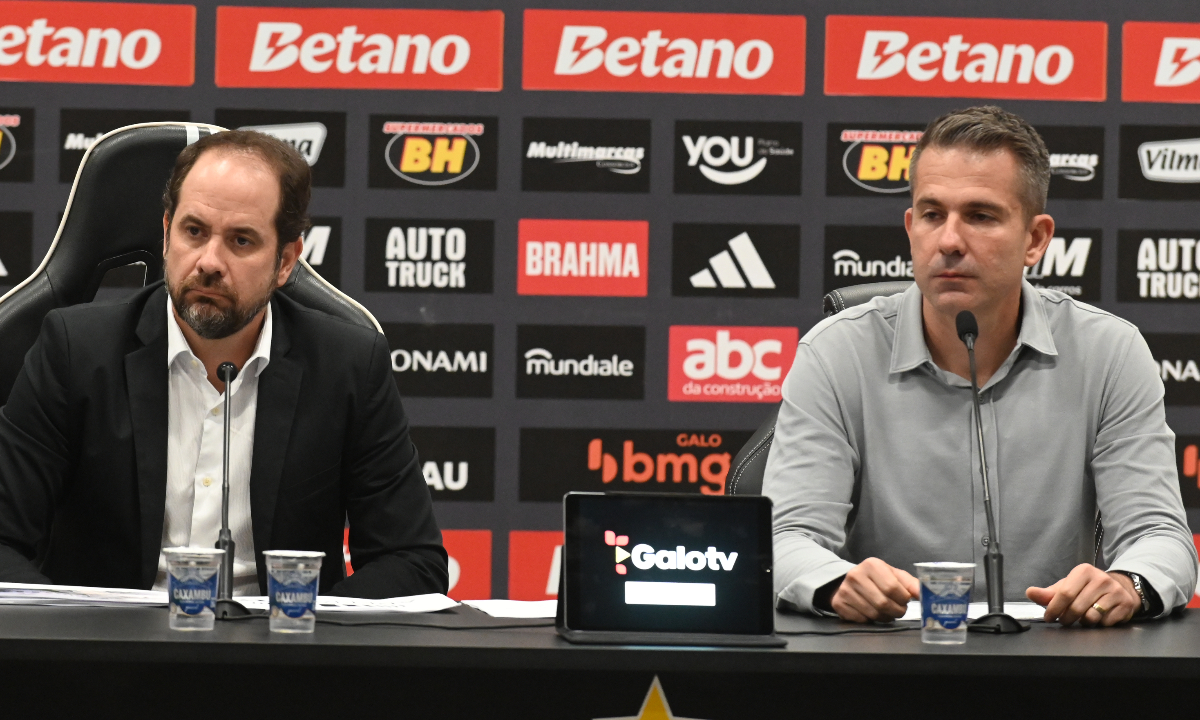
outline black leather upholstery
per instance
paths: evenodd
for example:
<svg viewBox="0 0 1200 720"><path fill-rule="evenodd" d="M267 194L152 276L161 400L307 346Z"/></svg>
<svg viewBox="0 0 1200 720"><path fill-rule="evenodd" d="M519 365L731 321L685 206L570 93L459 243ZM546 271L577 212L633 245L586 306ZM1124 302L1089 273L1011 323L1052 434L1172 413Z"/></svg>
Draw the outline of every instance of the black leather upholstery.
<svg viewBox="0 0 1200 720"><path fill-rule="evenodd" d="M23 363L24 356L35 341L45 315L51 310L93 300L107 270L139 262L145 263L147 284L162 278L162 215L161 196L179 152L189 143L223 128L190 123L151 123L118 129L104 136L84 155L56 236L45 258L32 275L0 299L0 407L4 404ZM380 329L371 314L320 278L311 268L301 261L282 290L302 304L361 325Z"/></svg>
<svg viewBox="0 0 1200 720"><path fill-rule="evenodd" d="M761 494L767 456L774 438L774 432L779 409L777 405L734 458L727 480L727 495L756 495ZM864 284L848 287L833 291L823 297L823 309L827 317L847 308L868 302L876 297L890 296L903 292L911 285L912 281Z"/></svg>

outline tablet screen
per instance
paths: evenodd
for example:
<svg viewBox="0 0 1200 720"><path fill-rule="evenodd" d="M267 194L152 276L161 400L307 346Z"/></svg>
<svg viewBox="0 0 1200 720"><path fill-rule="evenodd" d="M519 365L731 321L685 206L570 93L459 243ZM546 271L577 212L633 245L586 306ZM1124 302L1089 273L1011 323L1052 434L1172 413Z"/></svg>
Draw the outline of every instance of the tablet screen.
<svg viewBox="0 0 1200 720"><path fill-rule="evenodd" d="M772 586L771 503L765 496L715 497L648 494L620 494L569 493L564 499L566 572L566 627L577 630L693 632L733 634L770 634L773 630Z"/></svg>

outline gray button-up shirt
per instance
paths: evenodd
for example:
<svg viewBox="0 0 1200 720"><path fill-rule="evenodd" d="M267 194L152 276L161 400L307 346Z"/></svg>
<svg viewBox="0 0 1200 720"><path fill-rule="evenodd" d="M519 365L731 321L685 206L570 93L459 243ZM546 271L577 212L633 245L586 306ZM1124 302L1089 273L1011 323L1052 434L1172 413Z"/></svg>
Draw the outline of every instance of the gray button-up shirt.
<svg viewBox="0 0 1200 720"><path fill-rule="evenodd" d="M803 337L783 388L783 399L765 473L764 493L774 501L775 580L781 603L812 611L813 592L872 555L908 572L919 561L977 562L975 598L986 597L983 563L987 531L968 380L936 367L923 337L922 295L915 285L901 295L877 299L822 321ZM1165 420L1162 383L1149 348L1134 325L1055 291L1037 289L1023 284L1021 325L1016 349L979 391L991 488L1005 563L1005 595L1008 600L1023 599L1027 586L1047 586L1065 577L1078 563L1095 562L1101 568L1140 573L1160 595L1166 612L1187 603L1197 586L1197 556L1179 493L1173 435ZM1094 527L1097 510L1102 512L1104 531L1100 558L1096 556Z"/></svg>

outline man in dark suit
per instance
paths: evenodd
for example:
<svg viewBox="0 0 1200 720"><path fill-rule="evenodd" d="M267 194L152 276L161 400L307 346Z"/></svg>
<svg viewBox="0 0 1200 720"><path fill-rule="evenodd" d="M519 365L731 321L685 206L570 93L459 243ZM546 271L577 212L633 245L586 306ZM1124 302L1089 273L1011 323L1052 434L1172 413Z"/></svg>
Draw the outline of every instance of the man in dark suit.
<svg viewBox="0 0 1200 720"><path fill-rule="evenodd" d="M162 548L174 545L212 545L219 525L222 404L217 366L229 360L241 370L230 387L234 435L230 450L230 523L237 543L235 589L239 594L266 594L263 549L317 550L326 552L320 583L322 593L374 598L447 591L447 558L395 384L384 336L303 307L274 291L287 280L301 253L311 184L308 166L292 148L263 134L236 131L209 136L183 150L164 195L164 283L151 285L120 304L71 307L49 313L0 416L0 581L140 588L163 586ZM342 529L349 518L349 547L356 572L347 579L342 561Z"/></svg>

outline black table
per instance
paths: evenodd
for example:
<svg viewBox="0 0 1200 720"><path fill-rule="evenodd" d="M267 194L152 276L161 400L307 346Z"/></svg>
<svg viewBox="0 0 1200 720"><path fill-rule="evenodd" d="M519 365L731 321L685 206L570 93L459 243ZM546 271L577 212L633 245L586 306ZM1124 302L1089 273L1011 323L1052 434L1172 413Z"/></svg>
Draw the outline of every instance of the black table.
<svg viewBox="0 0 1200 720"><path fill-rule="evenodd" d="M210 634L169 631L165 608L51 608L0 606L0 717L44 717L118 709L131 716L213 717L213 704L223 693L232 717L381 717L579 719L636 717L656 675L675 717L700 719L800 717L1019 716L1052 712L1083 718L1194 707L1200 668L1200 613L1103 631L1038 624L1022 636L970 636L965 646L923 646L917 630L868 634L791 636L787 650L570 646L546 626L503 629L319 625L312 636L271 635L264 619L219 624ZM452 612L400 618L411 622L457 626L501 623L466 607ZM776 622L781 631L831 632L856 628L836 621L781 614ZM185 688L203 688L202 703L183 702ZM352 622L383 620L384 616L336 615Z"/></svg>

